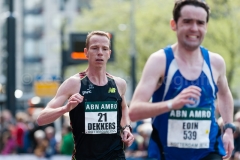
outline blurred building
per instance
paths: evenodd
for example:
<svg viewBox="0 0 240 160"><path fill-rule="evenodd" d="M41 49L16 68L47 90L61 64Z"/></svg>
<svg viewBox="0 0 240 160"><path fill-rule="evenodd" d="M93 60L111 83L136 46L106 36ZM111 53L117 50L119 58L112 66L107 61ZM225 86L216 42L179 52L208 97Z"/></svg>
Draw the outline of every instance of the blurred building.
<svg viewBox="0 0 240 160"><path fill-rule="evenodd" d="M8 15L7 9L9 9L6 6L6 1L0 1L0 34L0 102L4 101L5 97L4 93L3 95L4 89L4 85L6 82L6 71L7 67L6 58L7 53L6 52L6 25L5 20Z"/></svg>
<svg viewBox="0 0 240 160"><path fill-rule="evenodd" d="M18 107L22 108L27 107L27 101L31 98L35 96L34 85L35 81L49 81L64 80L61 76L61 39L68 41L68 35L71 31L72 27L72 23L81 10L81 7L90 7L88 0L13 0L14 4L14 14L16 18L16 88L22 91L22 96L18 97L17 103ZM0 12L1 16L0 21L0 94L0 102L1 100L1 86L4 86L6 82L6 75L5 71L7 65L5 60L7 55L5 46L6 42L6 26L5 20L8 15L8 0L0 0ZM61 28L64 21L66 22L65 28ZM4 101L3 97L2 101Z"/></svg>

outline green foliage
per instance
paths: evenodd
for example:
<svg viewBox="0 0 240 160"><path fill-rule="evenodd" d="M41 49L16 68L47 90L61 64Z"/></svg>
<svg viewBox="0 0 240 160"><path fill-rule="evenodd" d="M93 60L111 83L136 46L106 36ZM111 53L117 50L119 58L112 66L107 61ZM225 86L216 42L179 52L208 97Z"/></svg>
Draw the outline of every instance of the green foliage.
<svg viewBox="0 0 240 160"><path fill-rule="evenodd" d="M170 30L170 21L172 17L171 12L169 12L172 8L173 3L168 1L159 1L150 0L146 1L141 1L142 3L137 4L136 15L135 17L136 21L136 38L138 62L138 67L137 74L138 79L141 75L141 72L150 54L168 45L172 44L175 40L174 32Z"/></svg>
<svg viewBox="0 0 240 160"><path fill-rule="evenodd" d="M88 32L94 30L103 30L111 32L114 34L114 45L116 61L108 64L108 71L116 75L123 74L127 77L130 76L130 49L131 45L130 36L130 29L131 21L130 16L131 4L131 0L92 0L91 9L84 9L75 21L75 32ZM240 70L238 66L240 59L240 54L237 53L240 49L239 37L240 33L240 3L236 0L215 0L213 1L207 1L211 9L210 20L208 26L208 32L203 43L203 46L214 52L221 54L225 58L227 69L227 77L231 88L235 97L239 96L238 89L238 78L240 75ZM136 70L137 76L137 81L139 81L143 67L150 54L166 46L176 42L176 38L175 33L170 28L169 22L172 17L172 10L174 1L162 0L135 0L135 10L134 14L135 20L135 35L137 66ZM86 65L71 68L73 70L86 68ZM120 30L120 26L126 26L126 29Z"/></svg>
<svg viewBox="0 0 240 160"><path fill-rule="evenodd" d="M129 25L128 27L129 21L129 8L130 6L128 1L121 1L103 0L105 1L99 0L94 0L92 4L92 9L90 10L86 9L85 8L76 20L76 32L89 32L93 30L102 30L110 32L114 34L114 43L115 57L116 61L112 63L113 62L109 62L108 66L108 70L114 70L120 72L127 72L130 64L129 63ZM118 28L120 24L126 25L127 29L123 31L119 30ZM83 68L85 67L86 69L86 66L82 66Z"/></svg>
<svg viewBox="0 0 240 160"><path fill-rule="evenodd" d="M231 89L233 94L235 98L238 98L239 93L240 94L238 89L239 85L238 80L239 82L240 69L239 65L240 61L240 57L239 53L240 47L240 40L239 36L240 32L240 23L238 20L240 17L240 5L237 1L231 0L225 1L227 0L217 0L213 1L208 1L211 8L211 18L208 27L208 32L204 42L204 46L213 51L222 55L226 61L227 73L226 75Z"/></svg>
<svg viewBox="0 0 240 160"><path fill-rule="evenodd" d="M131 45L130 36L130 20L131 0L93 0L91 10L87 9L84 9L75 21L75 32L88 32L94 30L102 30L111 32L115 35L114 41L114 45L116 61L108 64L108 70L116 72L121 72L126 74L124 75L130 76L130 49ZM160 1L154 0L135 0L135 10L134 14L135 20L135 35L137 66L137 80L139 80L143 68L146 61L150 54L174 42L175 40L174 32L171 31L169 24L171 17L171 11L173 6L173 2L169 1L161 0ZM126 25L126 30L120 30L119 27L121 24ZM87 67L85 65L77 67L76 69L82 69Z"/></svg>

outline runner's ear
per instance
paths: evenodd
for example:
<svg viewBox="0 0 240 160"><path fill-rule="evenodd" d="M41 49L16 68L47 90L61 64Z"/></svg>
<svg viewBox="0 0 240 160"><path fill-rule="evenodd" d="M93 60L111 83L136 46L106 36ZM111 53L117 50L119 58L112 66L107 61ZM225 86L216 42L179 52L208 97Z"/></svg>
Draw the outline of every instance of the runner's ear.
<svg viewBox="0 0 240 160"><path fill-rule="evenodd" d="M84 48L84 52L86 57L88 58L88 49L86 48Z"/></svg>
<svg viewBox="0 0 240 160"><path fill-rule="evenodd" d="M176 22L172 19L171 18L170 23L171 29L174 31L176 31Z"/></svg>

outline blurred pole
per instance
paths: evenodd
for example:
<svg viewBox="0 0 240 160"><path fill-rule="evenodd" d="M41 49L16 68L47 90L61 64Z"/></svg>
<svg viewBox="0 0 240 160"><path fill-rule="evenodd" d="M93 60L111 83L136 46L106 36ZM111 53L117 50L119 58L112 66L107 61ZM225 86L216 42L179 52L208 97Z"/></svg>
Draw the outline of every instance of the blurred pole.
<svg viewBox="0 0 240 160"><path fill-rule="evenodd" d="M64 82L66 62L66 56L67 58L66 54L67 52L65 48L65 35L66 21L66 17L64 12L65 10L66 0L60 0L59 3L60 1L59 5L60 3L59 9L62 14L61 19L60 33L61 45L60 43L61 47L61 82L59 83L63 83ZM60 126L63 127L64 121L64 116L61 116L58 120L54 121L54 124L56 128L56 131L57 137L61 136L61 130Z"/></svg>
<svg viewBox="0 0 240 160"><path fill-rule="evenodd" d="M134 0L131 0L131 4L130 17L130 48L131 68L131 72L132 88L132 95L133 95L136 85L136 52L135 35L135 20L134 16L135 10L135 5Z"/></svg>
<svg viewBox="0 0 240 160"><path fill-rule="evenodd" d="M13 116L15 116L16 108L16 101L14 93L15 93L16 86L15 81L16 81L15 68L16 64L15 55L15 18L13 14L13 0L9 0L9 15L7 18L7 54L8 52L7 61L7 73L6 92L6 98L7 96L6 102L6 106L11 112Z"/></svg>
<svg viewBox="0 0 240 160"><path fill-rule="evenodd" d="M61 46L61 58L62 56L61 61L61 84L64 80L64 75L66 63L66 51L64 47L65 42L64 39L64 32L66 24L66 22L65 17L62 19L60 32Z"/></svg>
<svg viewBox="0 0 240 160"><path fill-rule="evenodd" d="M66 23L66 19L64 14L65 6L65 0L60 0L60 4L59 9L62 13L61 22L60 31L61 47L61 82L65 81L64 80L64 75L65 69L66 63L65 65L66 61L65 59L66 57L66 51L64 46L65 44L64 38L65 34L64 34Z"/></svg>

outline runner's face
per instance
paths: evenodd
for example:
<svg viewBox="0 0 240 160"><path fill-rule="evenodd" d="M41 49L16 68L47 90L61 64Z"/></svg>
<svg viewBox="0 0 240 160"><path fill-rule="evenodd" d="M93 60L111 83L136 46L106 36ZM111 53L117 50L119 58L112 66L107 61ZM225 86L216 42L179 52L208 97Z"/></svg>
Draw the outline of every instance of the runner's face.
<svg viewBox="0 0 240 160"><path fill-rule="evenodd" d="M89 62L90 63L94 65L101 66L104 64L106 64L108 59L110 58L111 51L109 47L109 43L110 43L108 38L104 36L96 35L94 35L90 38L89 43L89 48L85 51L87 52L86 54L88 58Z"/></svg>
<svg viewBox="0 0 240 160"><path fill-rule="evenodd" d="M204 9L200 7L196 7L191 5L185 5L181 10L181 15L176 25L176 31L179 45L183 47L187 50L194 50L198 48L201 44L207 31L207 23L206 21L207 13Z"/></svg>

